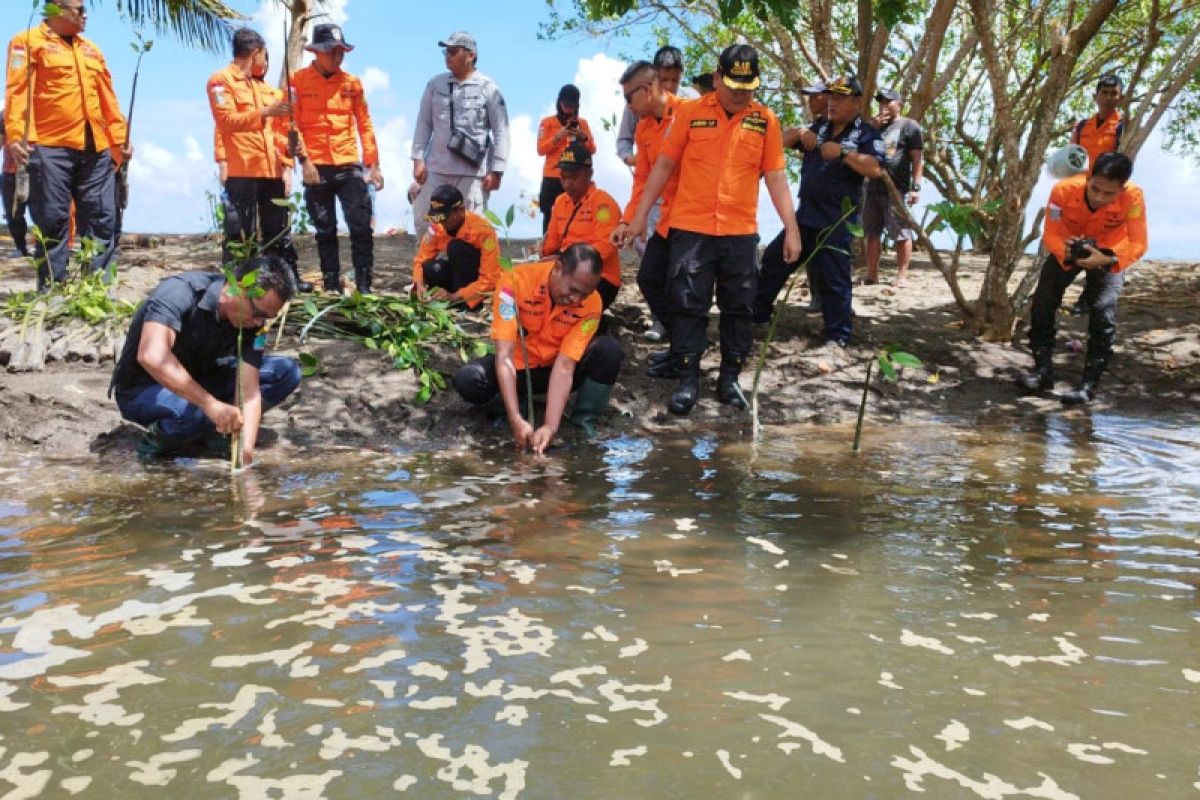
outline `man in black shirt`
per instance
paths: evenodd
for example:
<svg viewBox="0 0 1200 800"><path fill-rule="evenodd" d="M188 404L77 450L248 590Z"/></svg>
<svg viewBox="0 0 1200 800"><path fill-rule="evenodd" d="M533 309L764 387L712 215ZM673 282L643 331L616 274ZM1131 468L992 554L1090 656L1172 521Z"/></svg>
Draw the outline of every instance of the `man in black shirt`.
<svg viewBox="0 0 1200 800"><path fill-rule="evenodd" d="M277 315L296 290L288 265L278 257L267 255L239 265L236 275L239 279L254 270L261 297L236 296L230 292L223 274L196 272L178 274L164 279L136 312L110 384L123 418L149 428L139 452L163 456L215 431L222 436L241 430L245 464L252 463L262 413L284 401L300 383L300 368L293 358L264 357L266 337L260 327ZM235 396L235 363L239 329L244 330L241 346L243 406L239 410Z"/></svg>

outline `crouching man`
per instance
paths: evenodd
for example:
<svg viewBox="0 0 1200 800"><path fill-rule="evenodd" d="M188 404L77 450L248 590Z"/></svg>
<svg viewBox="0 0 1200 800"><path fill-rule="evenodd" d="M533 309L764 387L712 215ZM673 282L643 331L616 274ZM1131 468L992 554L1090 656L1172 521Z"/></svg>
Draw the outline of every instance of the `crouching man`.
<svg viewBox="0 0 1200 800"><path fill-rule="evenodd" d="M236 271L239 279L253 271L260 297L232 295L223 274L190 271L163 279L136 312L110 385L123 418L148 428L138 453L151 456L169 455L186 446L205 442L228 449L226 436L240 430L246 464L252 462L263 412L283 402L298 386L301 376L298 364L291 358L265 356L263 325L274 318L296 291L289 265L276 256L265 256L241 264ZM244 330L241 349L243 409L237 408L235 390L238 329Z"/></svg>
<svg viewBox="0 0 1200 800"><path fill-rule="evenodd" d="M1032 302L1029 340L1035 363L1034 370L1019 377L1019 385L1026 391L1050 390L1054 384L1053 356L1056 331L1056 315L1067 287L1081 274L1085 274L1089 318L1086 356L1082 380L1076 389L1062 394L1060 400L1067 405L1085 404L1094 399L1098 384L1111 356L1116 330L1116 307L1124 282L1124 270L1143 256L1148 246L1146 213L1142 190L1130 181L1133 166L1126 154L1106 153L1098 157L1090 175L1080 174L1058 182L1051 190L1043 238L1046 255Z"/></svg>
<svg viewBox="0 0 1200 800"><path fill-rule="evenodd" d="M454 388L466 401L479 406L501 396L517 449L544 453L559 429L570 392L579 389L569 419L592 436L596 419L607 403L624 357L618 342L610 336L596 334L603 309L597 289L603 265L600 254L588 244L574 244L552 259L517 267L501 274L493 301L492 337L496 346L496 354L474 360L458 370L453 379ZM536 431L520 412L526 386L524 372L529 371L534 393L546 393L546 406L543 424ZM524 329L524 353L520 342L519 327Z"/></svg>

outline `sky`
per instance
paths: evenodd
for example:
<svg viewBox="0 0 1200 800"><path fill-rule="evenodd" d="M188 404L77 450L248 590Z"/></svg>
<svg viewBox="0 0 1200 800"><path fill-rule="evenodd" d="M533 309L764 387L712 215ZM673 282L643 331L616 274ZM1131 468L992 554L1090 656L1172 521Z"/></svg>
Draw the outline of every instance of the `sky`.
<svg viewBox="0 0 1200 800"><path fill-rule="evenodd" d="M572 81L582 90L581 115L589 120L598 145L595 182L623 203L629 194L631 172L615 157L615 131L606 129L601 120L618 119L624 104L617 81L625 66L620 54L651 54L655 47L648 37L611 42L576 35L550 42L537 39L538 24L548 19L546 0L458 0L447 15L435 13L433 6L390 0L328 0L324 7L356 49L347 55L343 67L363 80L375 127L386 185L377 200L377 233L390 229L414 230L406 193L412 173L410 150L418 103L427 80L445 69L437 42L460 28L474 33L479 45L479 69L499 83L508 105L511 129L509 165L499 192L493 194L489 206L501 214L512 204L518 207L514 236L536 236L541 222L529 211L540 185L542 160L534 148L539 119L552 113L559 86ZM131 196L125 229L142 232L200 232L210 229L209 194L218 191L212 148L213 125L204 90L209 75L228 64L229 56L196 51L147 31L156 44L143 61L132 130L136 156L130 167ZM1150 257L1195 259L1200 251L1200 169L1195 162L1162 152L1160 138L1155 134L1140 153L1134 179L1145 190L1150 231ZM114 0L90 0L87 36L104 50L123 107L127 107L135 63L130 26L118 16ZM252 18L249 24L264 33L272 51L272 83L282 66L283 14L273 0L234 0L229 4ZM760 233L766 242L782 228L764 189L760 191ZM1031 213L1046 202L1053 180L1044 176L1030 202ZM4 28L13 31L25 23L22 14L5 13ZM922 205L939 199L928 189L914 216L921 220ZM6 9L18 3L3 0Z"/></svg>

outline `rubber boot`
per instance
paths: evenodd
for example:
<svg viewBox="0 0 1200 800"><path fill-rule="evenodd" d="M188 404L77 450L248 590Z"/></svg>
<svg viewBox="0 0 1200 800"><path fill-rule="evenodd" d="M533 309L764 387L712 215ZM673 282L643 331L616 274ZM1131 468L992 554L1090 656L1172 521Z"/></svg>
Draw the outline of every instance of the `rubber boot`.
<svg viewBox="0 0 1200 800"><path fill-rule="evenodd" d="M1020 376L1018 380L1018 386L1026 392L1033 392L1046 391L1053 388L1055 377L1053 361L1053 349L1044 347L1034 351L1034 369Z"/></svg>
<svg viewBox="0 0 1200 800"><path fill-rule="evenodd" d="M652 366L666 362L671 358L671 351L668 349L653 352L648 358L648 364Z"/></svg>
<svg viewBox="0 0 1200 800"><path fill-rule="evenodd" d="M1077 388L1064 393L1059 397L1063 405L1085 405L1095 398L1100 379L1106 367L1107 359L1095 359L1086 362L1081 382Z"/></svg>
<svg viewBox="0 0 1200 800"><path fill-rule="evenodd" d="M721 403L743 409L747 407L744 396L738 384L738 379L742 366L742 358L723 357L718 375L717 388L718 399Z"/></svg>
<svg viewBox="0 0 1200 800"><path fill-rule="evenodd" d="M649 365L644 373L649 377L667 379L676 379L681 376L679 356L674 356L669 350L652 354L649 360Z"/></svg>
<svg viewBox="0 0 1200 800"><path fill-rule="evenodd" d="M602 411L607 407L613 388L613 384L601 384L586 377L577 392L573 408L568 418L569 422L583 429L589 438L596 436L595 422Z"/></svg>
<svg viewBox="0 0 1200 800"><path fill-rule="evenodd" d="M170 437L163 433L157 421L147 426L145 432L136 447L138 455L147 459L159 458L169 456L179 451L190 441L186 438Z"/></svg>
<svg viewBox="0 0 1200 800"><path fill-rule="evenodd" d="M371 294L371 285L372 273L370 268L363 268L365 269L355 268L355 274L356 288L359 293L364 295Z"/></svg>
<svg viewBox="0 0 1200 800"><path fill-rule="evenodd" d="M678 385L668 404L668 408L671 413L679 415L688 415L698 401L700 390L700 372L698 356L680 356L677 362L680 378Z"/></svg>
<svg viewBox="0 0 1200 800"><path fill-rule="evenodd" d="M323 275L323 289L328 292L332 292L340 295L342 291L342 285L339 273L325 272Z"/></svg>
<svg viewBox="0 0 1200 800"><path fill-rule="evenodd" d="M297 264L291 264L291 270L295 280L297 292L304 293L311 293L314 289L313 283L302 279Z"/></svg>

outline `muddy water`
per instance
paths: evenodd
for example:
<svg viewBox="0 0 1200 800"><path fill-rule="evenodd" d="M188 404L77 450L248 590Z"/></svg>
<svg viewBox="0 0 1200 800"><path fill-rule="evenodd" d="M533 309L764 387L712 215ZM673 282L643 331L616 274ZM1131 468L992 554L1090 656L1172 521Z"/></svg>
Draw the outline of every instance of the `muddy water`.
<svg viewBox="0 0 1200 800"><path fill-rule="evenodd" d="M308 462L266 466L233 483L218 464L189 462L102 475L71 464L8 464L0 473L0 791L15 797L455 797L602 798L989 797L1184 797L1200 792L1200 437L1192 420L1148 421L1099 416L1032 418L870 433L862 456L849 457L846 431L775 432L756 453L735 439L623 439L538 459L505 461L506 453L410 455L326 453Z"/></svg>

